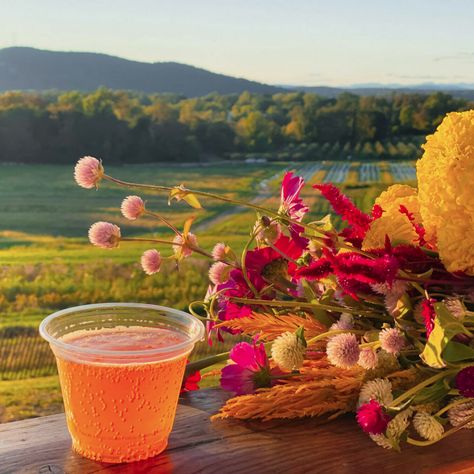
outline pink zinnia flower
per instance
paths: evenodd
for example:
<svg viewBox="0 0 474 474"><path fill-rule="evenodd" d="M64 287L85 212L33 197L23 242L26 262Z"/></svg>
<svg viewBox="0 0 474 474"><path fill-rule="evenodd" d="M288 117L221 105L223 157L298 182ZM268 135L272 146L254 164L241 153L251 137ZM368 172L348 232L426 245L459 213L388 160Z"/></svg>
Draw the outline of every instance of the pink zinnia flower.
<svg viewBox="0 0 474 474"><path fill-rule="evenodd" d="M455 385L458 390L463 397L470 398L474 398L474 366L469 366L461 370L456 376L455 381Z"/></svg>
<svg viewBox="0 0 474 474"><path fill-rule="evenodd" d="M82 187L87 189L96 188L98 187L98 183L100 182L104 175L104 168L99 160L91 156L85 156L78 161L75 167L74 173L74 177L77 184Z"/></svg>
<svg viewBox="0 0 474 474"><path fill-rule="evenodd" d="M135 220L142 215L145 211L145 205L143 200L138 196L127 196L123 201L121 205L121 209L122 215L126 218L130 220Z"/></svg>
<svg viewBox="0 0 474 474"><path fill-rule="evenodd" d="M214 260L216 261L225 260L226 256L226 244L221 242L216 244L211 252Z"/></svg>
<svg viewBox="0 0 474 474"><path fill-rule="evenodd" d="M292 172L287 172L283 179L281 187L281 202L279 212L285 217L289 218L294 221L301 222L305 215L309 210L308 206L305 205L299 195L304 185L304 179L298 176L294 176ZM292 237L296 242L299 245L303 248L307 247L308 240L301 237L299 234L304 231L303 227L296 224L290 224L288 227Z"/></svg>
<svg viewBox="0 0 474 474"><path fill-rule="evenodd" d="M357 420L364 432L371 434L381 434L385 431L391 418L387 413L385 413L380 403L373 399L360 407L357 412Z"/></svg>
<svg viewBox="0 0 474 474"><path fill-rule="evenodd" d="M185 240L182 235L176 235L172 241L177 245L173 245L173 249L176 255L180 252L183 257L189 257L193 252L193 247L198 247L197 237L192 233L188 233ZM178 245L180 244L185 244L183 245Z"/></svg>
<svg viewBox="0 0 474 474"><path fill-rule="evenodd" d="M160 270L162 260L160 252L155 249L149 249L144 252L141 258L141 265L145 273L149 275L152 275L159 272Z"/></svg>
<svg viewBox="0 0 474 474"><path fill-rule="evenodd" d="M103 248L111 248L118 247L120 241L121 235L119 227L111 223L105 222L95 222L90 228L88 234L90 242L94 245Z"/></svg>
<svg viewBox="0 0 474 474"><path fill-rule="evenodd" d="M242 342L235 345L230 352L230 359L236 363L228 365L222 369L221 382L221 387L225 390L234 392L238 395L254 393L257 388L267 387L271 386L271 374L268 360L263 343L257 345L256 343L250 344L246 342Z"/></svg>
<svg viewBox="0 0 474 474"><path fill-rule="evenodd" d="M331 337L327 344L326 351L329 362L336 367L345 368L352 367L358 363L360 352L359 345L356 337L354 334L344 333Z"/></svg>
<svg viewBox="0 0 474 474"><path fill-rule="evenodd" d="M209 270L209 277L210 281L216 285L224 283L228 280L231 268L231 267L223 262L218 261L214 263Z"/></svg>
<svg viewBox="0 0 474 474"><path fill-rule="evenodd" d="M270 283L274 283L281 284L282 280L291 280L296 271L296 266L292 261L288 261L283 255L287 256L292 260L296 260L302 255L302 249L290 238L282 235L274 245L273 247L263 247L247 252L245 259L246 267L249 279L255 287L259 291Z"/></svg>
<svg viewBox="0 0 474 474"><path fill-rule="evenodd" d="M382 349L391 354L396 355L404 348L406 342L405 338L401 332L396 328L387 328L380 331L379 336L379 340L381 344Z"/></svg>

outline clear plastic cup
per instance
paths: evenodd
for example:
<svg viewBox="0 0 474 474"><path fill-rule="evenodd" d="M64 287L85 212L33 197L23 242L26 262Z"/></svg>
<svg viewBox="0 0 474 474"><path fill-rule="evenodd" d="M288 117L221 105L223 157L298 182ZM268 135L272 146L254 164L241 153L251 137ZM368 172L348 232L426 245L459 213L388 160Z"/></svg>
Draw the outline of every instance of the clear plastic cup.
<svg viewBox="0 0 474 474"><path fill-rule="evenodd" d="M88 458L105 462L131 462L155 456L165 450L174 420L187 358L197 341L202 340L204 333L204 326L198 319L184 312L160 306L130 303L108 303L79 306L57 312L44 319L40 326L40 335L48 341L56 357L68 426L74 449L80 454Z"/></svg>

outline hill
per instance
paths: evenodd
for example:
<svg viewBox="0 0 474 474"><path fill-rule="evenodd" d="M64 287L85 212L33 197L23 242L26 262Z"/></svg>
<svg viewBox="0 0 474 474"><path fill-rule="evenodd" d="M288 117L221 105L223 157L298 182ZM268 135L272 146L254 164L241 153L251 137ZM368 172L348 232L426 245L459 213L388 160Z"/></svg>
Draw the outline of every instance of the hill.
<svg viewBox="0 0 474 474"><path fill-rule="evenodd" d="M428 95L437 92L441 92L449 94L454 97L474 101L474 88L468 84L464 85L465 88L452 84L423 84L410 86L396 85L373 84L369 85L356 85L348 87L310 86L283 86L289 90L313 93L325 97L334 98L342 93L347 92L361 96L387 96L395 93Z"/></svg>
<svg viewBox="0 0 474 474"><path fill-rule="evenodd" d="M222 94L241 93L245 91L256 93L275 93L284 91L283 88L215 73L195 67L179 63L169 62L145 63L102 54L75 52L53 52L24 47L0 48L0 91L11 90L33 90L37 91L54 90L72 90L91 91L103 86L113 89L133 90L148 93L171 93L182 94L189 97L200 96L215 92Z"/></svg>

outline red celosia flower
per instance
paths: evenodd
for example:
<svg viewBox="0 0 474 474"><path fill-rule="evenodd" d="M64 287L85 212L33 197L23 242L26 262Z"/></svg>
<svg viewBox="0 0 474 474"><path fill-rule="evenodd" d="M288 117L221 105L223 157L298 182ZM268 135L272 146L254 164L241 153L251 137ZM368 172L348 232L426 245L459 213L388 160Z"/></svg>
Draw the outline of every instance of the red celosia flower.
<svg viewBox="0 0 474 474"><path fill-rule="evenodd" d="M305 205L299 195L304 185L304 179L298 176L294 176L292 172L287 172L283 179L281 189L281 202L279 210L280 213L294 221L301 222L305 215L309 210L308 206ZM296 224L290 224L288 227L290 233L296 244L302 248L306 248L308 240L299 236L304 230L304 228Z"/></svg>
<svg viewBox="0 0 474 474"><path fill-rule="evenodd" d="M470 398L474 398L474 366L469 366L461 370L457 375L455 379L455 385L458 390L463 397Z"/></svg>
<svg viewBox="0 0 474 474"><path fill-rule="evenodd" d="M368 215L359 210L349 198L342 194L337 187L330 183L318 184L313 185L313 188L318 189L329 202L337 214L341 216L341 218L349 224L350 228L349 230L345 230L345 236L349 239L354 239L358 241L362 240L368 230L373 219Z"/></svg>
<svg viewBox="0 0 474 474"><path fill-rule="evenodd" d="M357 412L357 420L364 432L371 434L381 434L385 431L391 418L387 413L385 413L381 405L377 401L373 399L360 407Z"/></svg>
<svg viewBox="0 0 474 474"><path fill-rule="evenodd" d="M433 304L436 301L433 299L424 299L421 304L421 314L422 314L426 330L426 334L428 339L434 328L434 322L436 314Z"/></svg>
<svg viewBox="0 0 474 474"><path fill-rule="evenodd" d="M268 387L272 385L271 372L268 360L263 343L258 344L254 341L252 345L246 342L242 342L235 345L230 352L230 359L236 363L228 365L222 369L221 376L221 387L225 390L234 392L239 395L254 393L257 388Z"/></svg>
<svg viewBox="0 0 474 474"><path fill-rule="evenodd" d="M415 218L414 216L404 205L400 205L399 212L405 215L406 215L418 237L417 241L418 241L420 246L425 246L427 243L425 239L425 236L426 232L422 225L419 224L415 222Z"/></svg>
<svg viewBox="0 0 474 474"><path fill-rule="evenodd" d="M304 278L308 280L319 280L328 276L332 273L332 267L331 262L325 257L315 260L307 267L300 268L297 272L297 278Z"/></svg>
<svg viewBox="0 0 474 474"><path fill-rule="evenodd" d="M372 209L371 214L373 220L377 219L381 217L384 211L380 205L376 204L375 204Z"/></svg>
<svg viewBox="0 0 474 474"><path fill-rule="evenodd" d="M200 371L195 371L184 378L180 392L180 393L184 393L190 391L194 391L199 390L199 383L202 377L201 376Z"/></svg>
<svg viewBox="0 0 474 474"><path fill-rule="evenodd" d="M398 261L393 257L389 255L385 255L379 258L371 259L353 252L342 253L334 257L333 261L333 265L335 273L338 277L357 280L358 282L370 284L379 283L385 283L392 284L396 276L399 269Z"/></svg>

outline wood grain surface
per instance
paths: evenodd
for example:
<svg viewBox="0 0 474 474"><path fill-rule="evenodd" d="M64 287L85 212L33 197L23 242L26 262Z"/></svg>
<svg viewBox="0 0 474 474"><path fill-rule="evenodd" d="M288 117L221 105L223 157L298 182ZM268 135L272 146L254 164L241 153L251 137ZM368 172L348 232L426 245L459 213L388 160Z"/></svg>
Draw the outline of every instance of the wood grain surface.
<svg viewBox="0 0 474 474"><path fill-rule="evenodd" d="M411 446L407 447L400 453L388 451L378 447L362 432L350 416L327 423L314 419L294 421L257 422L221 421L210 423L209 416L217 411L226 395L218 390L204 390L186 395L181 400L168 449L162 454L147 461L117 465L94 462L78 456L72 450L63 414L4 424L0 424L0 474L59 473L75 474L110 473L140 474L145 473L218 473L320 473L337 474L354 473L403 474L408 473L441 474L463 474L474 473L474 430L464 430L431 447L420 448Z"/></svg>

